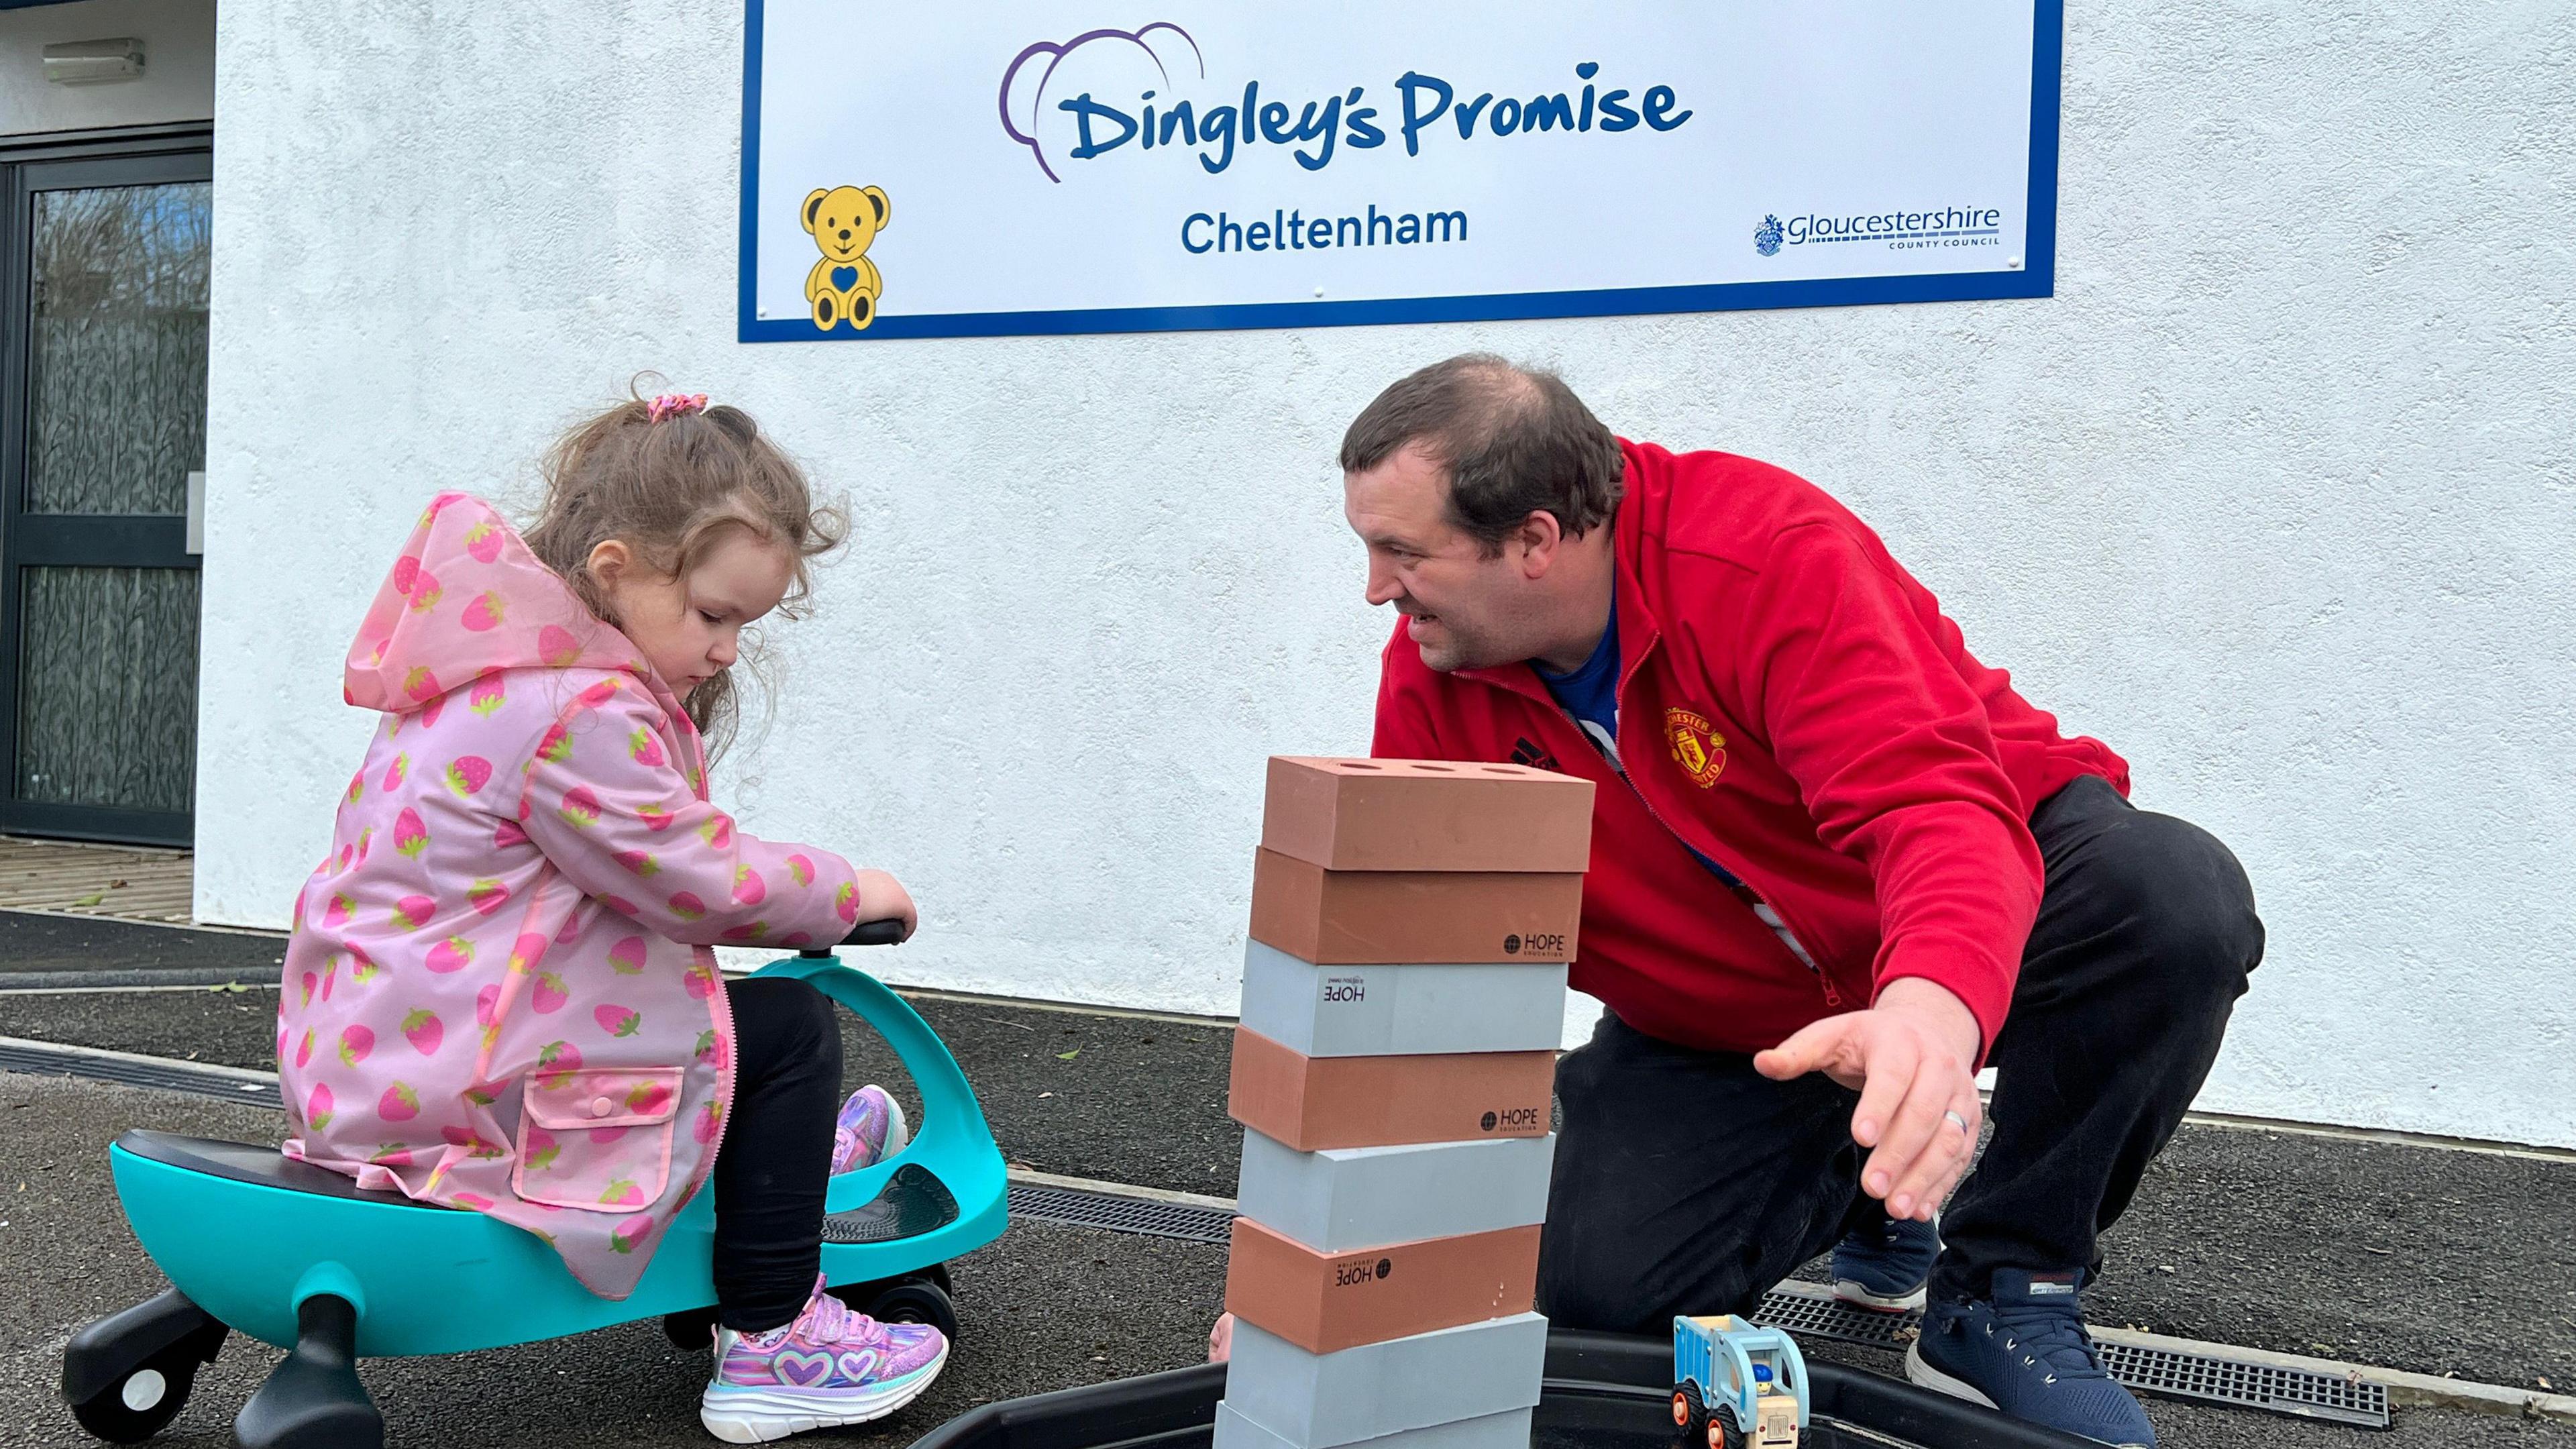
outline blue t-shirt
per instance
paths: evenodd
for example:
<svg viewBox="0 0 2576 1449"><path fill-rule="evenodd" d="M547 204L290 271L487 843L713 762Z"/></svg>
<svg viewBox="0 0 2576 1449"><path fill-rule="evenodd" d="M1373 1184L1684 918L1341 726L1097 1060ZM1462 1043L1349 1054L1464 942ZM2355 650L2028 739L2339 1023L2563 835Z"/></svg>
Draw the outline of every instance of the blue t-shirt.
<svg viewBox="0 0 2576 1449"><path fill-rule="evenodd" d="M1575 671L1560 674L1532 661L1532 668L1560 706L1574 718L1599 748L1615 758L1616 702L1619 656L1615 602L1608 624L1589 659Z"/></svg>

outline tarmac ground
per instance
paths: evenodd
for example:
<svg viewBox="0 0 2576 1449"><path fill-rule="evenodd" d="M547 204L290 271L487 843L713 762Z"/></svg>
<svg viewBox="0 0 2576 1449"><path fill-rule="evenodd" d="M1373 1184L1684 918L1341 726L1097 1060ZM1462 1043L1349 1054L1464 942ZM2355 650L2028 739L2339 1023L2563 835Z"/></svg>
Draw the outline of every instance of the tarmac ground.
<svg viewBox="0 0 2576 1449"><path fill-rule="evenodd" d="M2106 1240L2110 1269L2086 1302L2095 1323L2561 1392L2576 1381L2576 1162L2213 1126L2186 1126ZM274 1110L70 1079L0 1075L0 1424L26 1427L11 1443L87 1444L55 1393L63 1342L83 1322L151 1295L162 1285L118 1215L103 1149L119 1132L138 1125L246 1141L275 1141L283 1120ZM1010 1160L1045 1172L1230 1196L1241 1132L1225 1119L1226 1026L925 997L914 1003L962 1063ZM955 1359L929 1395L882 1425L805 1437L816 1442L901 1445L978 1403L1192 1364L1223 1295L1223 1248L1022 1220L1000 1242L953 1264L962 1328ZM274 939L0 913L0 1035L266 1070L273 1067ZM400 1446L707 1445L693 1413L705 1355L672 1349L652 1324L442 1360L370 1360L361 1369ZM2401 1409L2391 1435L2249 1411L2149 1399L2165 1445L2350 1445L2357 1449L2576 1443L2576 1426L2442 1409ZM155 1443L216 1446L278 1352L236 1337L200 1379L186 1411ZM50 985L86 969L99 981L223 977L229 967L242 989L9 992L10 977ZM848 1076L909 1091L880 1042L853 1022ZM1824 1344L1813 1351L1884 1373L1898 1368L1884 1351Z"/></svg>

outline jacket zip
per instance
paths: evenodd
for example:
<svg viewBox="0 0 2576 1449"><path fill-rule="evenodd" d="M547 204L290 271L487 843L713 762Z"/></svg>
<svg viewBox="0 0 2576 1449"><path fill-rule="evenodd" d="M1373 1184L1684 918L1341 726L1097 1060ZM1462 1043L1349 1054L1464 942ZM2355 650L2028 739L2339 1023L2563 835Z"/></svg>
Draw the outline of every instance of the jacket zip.
<svg viewBox="0 0 2576 1449"><path fill-rule="evenodd" d="M665 1232L711 1177L733 1119L739 1079L738 1045L729 997L719 969L709 1001L710 1014L720 1032L723 1049L716 1082L718 1110L715 1134L708 1144L688 1189L677 1200L665 1227ZM682 722L674 728L685 731L695 769L690 778L694 792L701 802L706 802L704 745L684 711L673 708L678 701L667 697L656 701L663 704L665 716ZM712 948L692 948L709 950L709 965L714 965ZM675 741L673 760L678 758Z"/></svg>
<svg viewBox="0 0 2576 1449"><path fill-rule="evenodd" d="M1816 977L1828 1007L1839 1009L1844 1003L1832 980L1767 899L1749 883L1730 871L1719 882ZM1702 855L1660 813L1627 771L1614 739L1606 748L1583 723L1560 705L1557 710L1606 763L1655 822L1696 857ZM1614 707L1623 722L1627 712L1614 693Z"/></svg>
<svg viewBox="0 0 2576 1449"><path fill-rule="evenodd" d="M1626 683L1645 667L1646 656L1661 642L1649 619L1646 640L1634 659L1621 667L1613 692L1613 740L1606 746L1546 690L1527 688L1519 679L1495 678L1486 682L1533 699L1543 699L1574 728L1576 734L1602 758L1653 820L1700 862L1714 862L1695 847L1657 809L1627 771L1614 734L1629 714L1624 699ZM1719 883L1754 915L1817 980L1827 1007L1839 1010L1845 1004L1832 979L1794 933L1776 907L1744 878L1720 867Z"/></svg>

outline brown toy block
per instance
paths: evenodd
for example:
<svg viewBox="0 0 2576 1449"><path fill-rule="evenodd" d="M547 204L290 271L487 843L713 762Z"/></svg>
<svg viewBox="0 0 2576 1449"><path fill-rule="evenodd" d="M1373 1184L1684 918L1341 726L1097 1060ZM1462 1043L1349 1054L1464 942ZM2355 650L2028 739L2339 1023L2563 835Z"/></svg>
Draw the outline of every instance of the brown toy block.
<svg viewBox="0 0 2576 1449"><path fill-rule="evenodd" d="M1557 962L1574 959L1584 877L1578 872L1334 871L1264 847L1257 852L1250 932L1252 938L1295 957L1318 964Z"/></svg>
<svg viewBox="0 0 2576 1449"><path fill-rule="evenodd" d="M1298 1152L1544 1135L1549 1131L1555 1052L1545 1050L1445 1055L1311 1058L1246 1028L1237 1027L1231 1068L1229 1114L1236 1121Z"/></svg>
<svg viewBox="0 0 2576 1449"><path fill-rule="evenodd" d="M1395 871L1579 873L1587 869L1594 785L1587 780L1516 765L1472 762L1284 757L1269 760L1262 846L1331 871Z"/></svg>
<svg viewBox="0 0 2576 1449"><path fill-rule="evenodd" d="M1299 1348L1321 1354L1532 1311L1540 1237L1538 1225L1389 1245L1336 1254L1321 1254L1240 1216L1233 1223L1226 1301L1228 1311Z"/></svg>

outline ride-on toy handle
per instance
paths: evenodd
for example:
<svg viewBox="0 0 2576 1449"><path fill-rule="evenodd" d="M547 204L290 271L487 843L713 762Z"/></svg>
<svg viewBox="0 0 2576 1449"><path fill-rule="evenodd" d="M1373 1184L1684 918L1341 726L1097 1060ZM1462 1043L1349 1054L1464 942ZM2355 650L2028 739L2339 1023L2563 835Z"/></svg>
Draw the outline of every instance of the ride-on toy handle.
<svg viewBox="0 0 2576 1449"><path fill-rule="evenodd" d="M901 944L905 938L905 928L902 920L889 918L858 923L838 945L845 946L872 946ZM799 955L805 958L824 958L830 956L833 948L826 946L810 946L800 950Z"/></svg>

